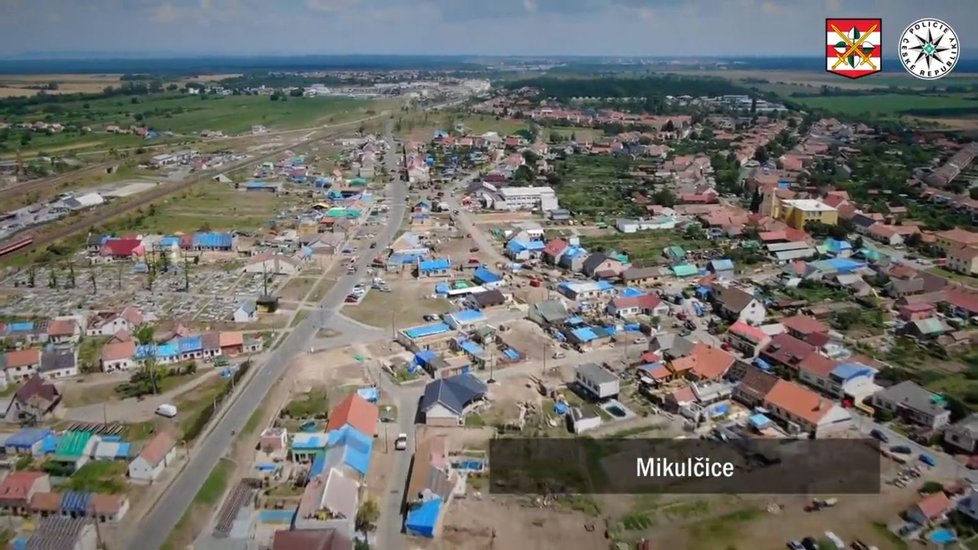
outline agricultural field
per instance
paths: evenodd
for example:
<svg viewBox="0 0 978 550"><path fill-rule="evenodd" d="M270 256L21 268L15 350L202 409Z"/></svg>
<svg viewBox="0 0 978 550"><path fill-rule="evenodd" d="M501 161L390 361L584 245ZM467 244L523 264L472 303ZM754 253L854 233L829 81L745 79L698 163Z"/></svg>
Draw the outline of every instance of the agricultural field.
<svg viewBox="0 0 978 550"><path fill-rule="evenodd" d="M591 142L601 139L605 133L600 129L572 127L547 127L544 131L548 141L554 141L552 136L559 136L560 141L568 141L573 137L580 143Z"/></svg>
<svg viewBox="0 0 978 550"><path fill-rule="evenodd" d="M947 117L959 115L978 115L978 96L974 92L965 94L920 95L902 94L886 94L858 96L812 97L792 97L791 100L809 107L824 109L849 115L868 113L889 116L898 116L902 115L915 116Z"/></svg>
<svg viewBox="0 0 978 550"><path fill-rule="evenodd" d="M845 79L827 72L811 71L717 70L695 70L696 75L726 78L737 83L765 89L770 86L788 86L797 91L815 91L823 85L845 89L860 90L894 87L921 89L930 88L935 83L917 79L904 72L887 72L856 80ZM964 86L978 84L978 74L952 74L940 80L940 86ZM674 70L668 72L686 76L692 71ZM768 84L758 84L757 80L765 80Z"/></svg>
<svg viewBox="0 0 978 550"><path fill-rule="evenodd" d="M43 121L81 128L90 126L92 133L69 131L51 135L9 129L0 131L0 154L12 152L17 149L55 153L85 148L115 148L150 143L135 136L106 134L104 130L109 124L127 128L132 125L143 125L159 132L172 132L178 135L196 134L204 130L219 131L234 134L250 131L253 125L263 125L273 130L285 130L341 123L371 116L379 106L370 101L345 98L291 98L286 101L272 101L266 96L196 96L177 94L159 94L146 96L131 96L13 108L0 105L0 118L12 123Z"/></svg>
<svg viewBox="0 0 978 550"><path fill-rule="evenodd" d="M454 132L456 123L464 125L466 133L474 135L480 135L489 132L495 132L502 136L510 135L521 129L528 129L529 125L524 121L498 118L488 115L452 112L434 114L420 112L399 118L400 130L406 132L410 140L422 142L426 142L431 140L436 129Z"/></svg>
<svg viewBox="0 0 978 550"><path fill-rule="evenodd" d="M19 97L35 95L43 88L46 94L100 93L108 86L119 86L121 74L48 74L46 75L0 75L0 97Z"/></svg>

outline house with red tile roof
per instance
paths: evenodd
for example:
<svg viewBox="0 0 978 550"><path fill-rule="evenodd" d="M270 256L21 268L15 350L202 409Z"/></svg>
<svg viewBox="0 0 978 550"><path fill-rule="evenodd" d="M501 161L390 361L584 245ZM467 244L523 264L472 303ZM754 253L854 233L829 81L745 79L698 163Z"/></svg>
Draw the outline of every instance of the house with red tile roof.
<svg viewBox="0 0 978 550"><path fill-rule="evenodd" d="M367 401L356 393L351 393L338 404L330 413L326 428L329 431L339 429L347 425L370 437L376 436L379 411L377 406Z"/></svg>
<svg viewBox="0 0 978 550"><path fill-rule="evenodd" d="M667 315L669 311L669 306L662 301L658 296L651 294L644 294L638 296L622 297L616 298L609 303L607 307L607 312L611 315L622 318L631 317L638 315L659 316Z"/></svg>
<svg viewBox="0 0 978 550"><path fill-rule="evenodd" d="M905 517L918 525L927 526L941 522L953 508L953 503L943 491L937 491L937 492L926 496L910 507L904 513Z"/></svg>
<svg viewBox="0 0 978 550"><path fill-rule="evenodd" d="M100 256L116 259L130 259L144 254L144 250L140 239L130 238L120 238L118 239L109 239L104 242L100 251Z"/></svg>
<svg viewBox="0 0 978 550"><path fill-rule="evenodd" d="M676 373L685 372L687 378L697 381L713 381L721 379L736 362L736 358L724 350L702 343L696 343L689 355L672 361Z"/></svg>
<svg viewBox="0 0 978 550"><path fill-rule="evenodd" d="M29 513L31 498L35 493L44 492L50 492L51 488L48 474L36 471L20 471L9 474L0 484L0 509L14 515L21 515Z"/></svg>
<svg viewBox="0 0 978 550"><path fill-rule="evenodd" d="M742 353L746 357L752 358L756 356L759 351L770 342L770 336L759 328L740 321L738 321L729 326L727 333L724 336L724 341L734 349Z"/></svg>
<svg viewBox="0 0 978 550"><path fill-rule="evenodd" d="M47 326L47 332L49 341L56 344L63 343L77 343L82 334L82 329L78 319L73 317L65 317L51 320Z"/></svg>
<svg viewBox="0 0 978 550"><path fill-rule="evenodd" d="M759 354L760 359L772 366L780 366L793 373L798 373L798 364L810 354L816 353L816 347L786 333L774 335L769 344L763 348Z"/></svg>
<svg viewBox="0 0 978 550"><path fill-rule="evenodd" d="M124 341L106 343L101 350L100 359L101 370L104 372L111 372L128 370L137 364L135 360L135 355L136 343L132 339Z"/></svg>
<svg viewBox="0 0 978 550"><path fill-rule="evenodd" d="M848 411L833 401L823 397L817 393L790 381L778 380L764 398L764 406L770 414L784 425L789 433L810 434L817 438L848 430L852 427L852 417Z"/></svg>
<svg viewBox="0 0 978 550"><path fill-rule="evenodd" d="M569 245L568 242L562 239L554 239L549 241L543 251L543 257L545 262L552 265L557 265L560 258L567 249Z"/></svg>
<svg viewBox="0 0 978 550"><path fill-rule="evenodd" d="M0 356L0 365L4 368L8 380L13 381L17 381L26 380L36 373L40 367L41 363L41 348L27 348L27 349L11 351Z"/></svg>
<svg viewBox="0 0 978 550"><path fill-rule="evenodd" d="M821 334L828 334L830 328L820 321L808 315L799 314L793 316L781 319L780 324L785 327L788 334L800 340L807 342L812 335Z"/></svg>
<svg viewBox="0 0 978 550"><path fill-rule="evenodd" d="M145 444L136 457L128 466L129 478L135 482L146 483L152 483L160 477L167 466L171 464L176 460L177 442L174 436L164 430L159 432Z"/></svg>
<svg viewBox="0 0 978 550"><path fill-rule="evenodd" d="M823 388L827 386L829 382L829 377L832 372L840 364L836 361L818 353L812 353L803 359L798 365L799 379L810 386L817 388Z"/></svg>

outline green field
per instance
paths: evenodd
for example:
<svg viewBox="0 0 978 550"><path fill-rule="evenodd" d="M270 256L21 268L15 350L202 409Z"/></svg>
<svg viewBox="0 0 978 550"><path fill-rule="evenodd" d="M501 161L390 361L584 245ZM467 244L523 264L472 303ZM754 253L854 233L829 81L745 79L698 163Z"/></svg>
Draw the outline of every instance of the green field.
<svg viewBox="0 0 978 550"><path fill-rule="evenodd" d="M263 125L273 130L285 130L339 123L369 117L378 106L371 101L346 98L290 98L286 101L271 101L268 96L195 96L179 94L157 94L144 96L120 97L13 108L0 104L0 118L12 123L42 121L81 128L88 126L93 130L90 134L68 131L57 134L29 133L29 140L23 136L29 132L16 129L0 130L0 154L14 152L17 148L27 151L61 152L83 148L98 148L102 149L157 144L158 140L145 141L135 136L104 134L105 126L115 125L125 128L132 126L145 126L161 133L168 131L178 134L194 134L207 130L236 134L249 131L253 125Z"/></svg>
<svg viewBox="0 0 978 550"><path fill-rule="evenodd" d="M929 95L926 96L905 94L887 94L860 96L808 97L792 97L786 98L806 106L850 115L867 113L886 116L903 115L926 116L961 116L978 114L978 93Z"/></svg>
<svg viewBox="0 0 978 550"><path fill-rule="evenodd" d="M555 162L556 172L560 181L553 185L562 206L572 211L575 215L596 220L613 222L616 218L640 216L644 214L644 209L631 202L631 192L638 190L652 192L651 187L626 176L632 165L631 159L614 157L573 155L564 160Z"/></svg>

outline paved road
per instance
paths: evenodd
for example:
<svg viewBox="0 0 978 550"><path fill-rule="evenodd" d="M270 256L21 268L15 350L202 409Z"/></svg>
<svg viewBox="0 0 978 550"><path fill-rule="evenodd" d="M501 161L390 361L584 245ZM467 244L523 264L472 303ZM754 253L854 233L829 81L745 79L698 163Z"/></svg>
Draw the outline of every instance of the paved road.
<svg viewBox="0 0 978 550"><path fill-rule="evenodd" d="M196 494L219 461L226 453L234 439L233 432L243 429L256 406L264 400L269 390L285 373L295 355L301 350L307 349L323 321L336 313L361 276L357 275L340 277L321 304L323 315L311 315L296 327L281 344L272 352L218 421L211 432L192 450L187 466L144 519L140 531L139 545L144 548L160 548L185 511L189 509ZM398 181L388 183L388 204L391 208L388 225L377 234L378 250L386 248L398 230L405 213L407 185ZM365 254L357 259L358 272L365 270L373 257ZM385 160L396 163L396 152L391 151ZM386 130L389 138L393 124L389 121Z"/></svg>

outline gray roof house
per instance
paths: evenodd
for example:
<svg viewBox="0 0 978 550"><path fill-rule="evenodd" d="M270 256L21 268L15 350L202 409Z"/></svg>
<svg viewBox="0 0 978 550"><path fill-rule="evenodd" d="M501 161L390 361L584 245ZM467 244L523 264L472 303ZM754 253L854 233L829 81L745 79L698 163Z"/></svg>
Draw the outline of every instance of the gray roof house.
<svg viewBox="0 0 978 550"><path fill-rule="evenodd" d="M255 300L247 299L240 302L233 314L233 318L234 322L243 323L254 321L257 317L257 305Z"/></svg>
<svg viewBox="0 0 978 550"><path fill-rule="evenodd" d="M425 423L431 425L458 425L463 423L466 407L476 401L485 397L488 391L486 384L474 376L466 373L436 380L426 385L419 409L425 414Z"/></svg>
<svg viewBox="0 0 978 550"><path fill-rule="evenodd" d="M944 432L944 441L947 445L955 447L967 453L972 454L978 447L978 414L972 414L967 417L947 427Z"/></svg>
<svg viewBox="0 0 978 550"><path fill-rule="evenodd" d="M908 422L932 429L938 428L949 423L950 419L950 412L946 406L946 400L941 396L926 389L912 381L905 381L880 391L873 395L872 400L873 406L890 412Z"/></svg>

